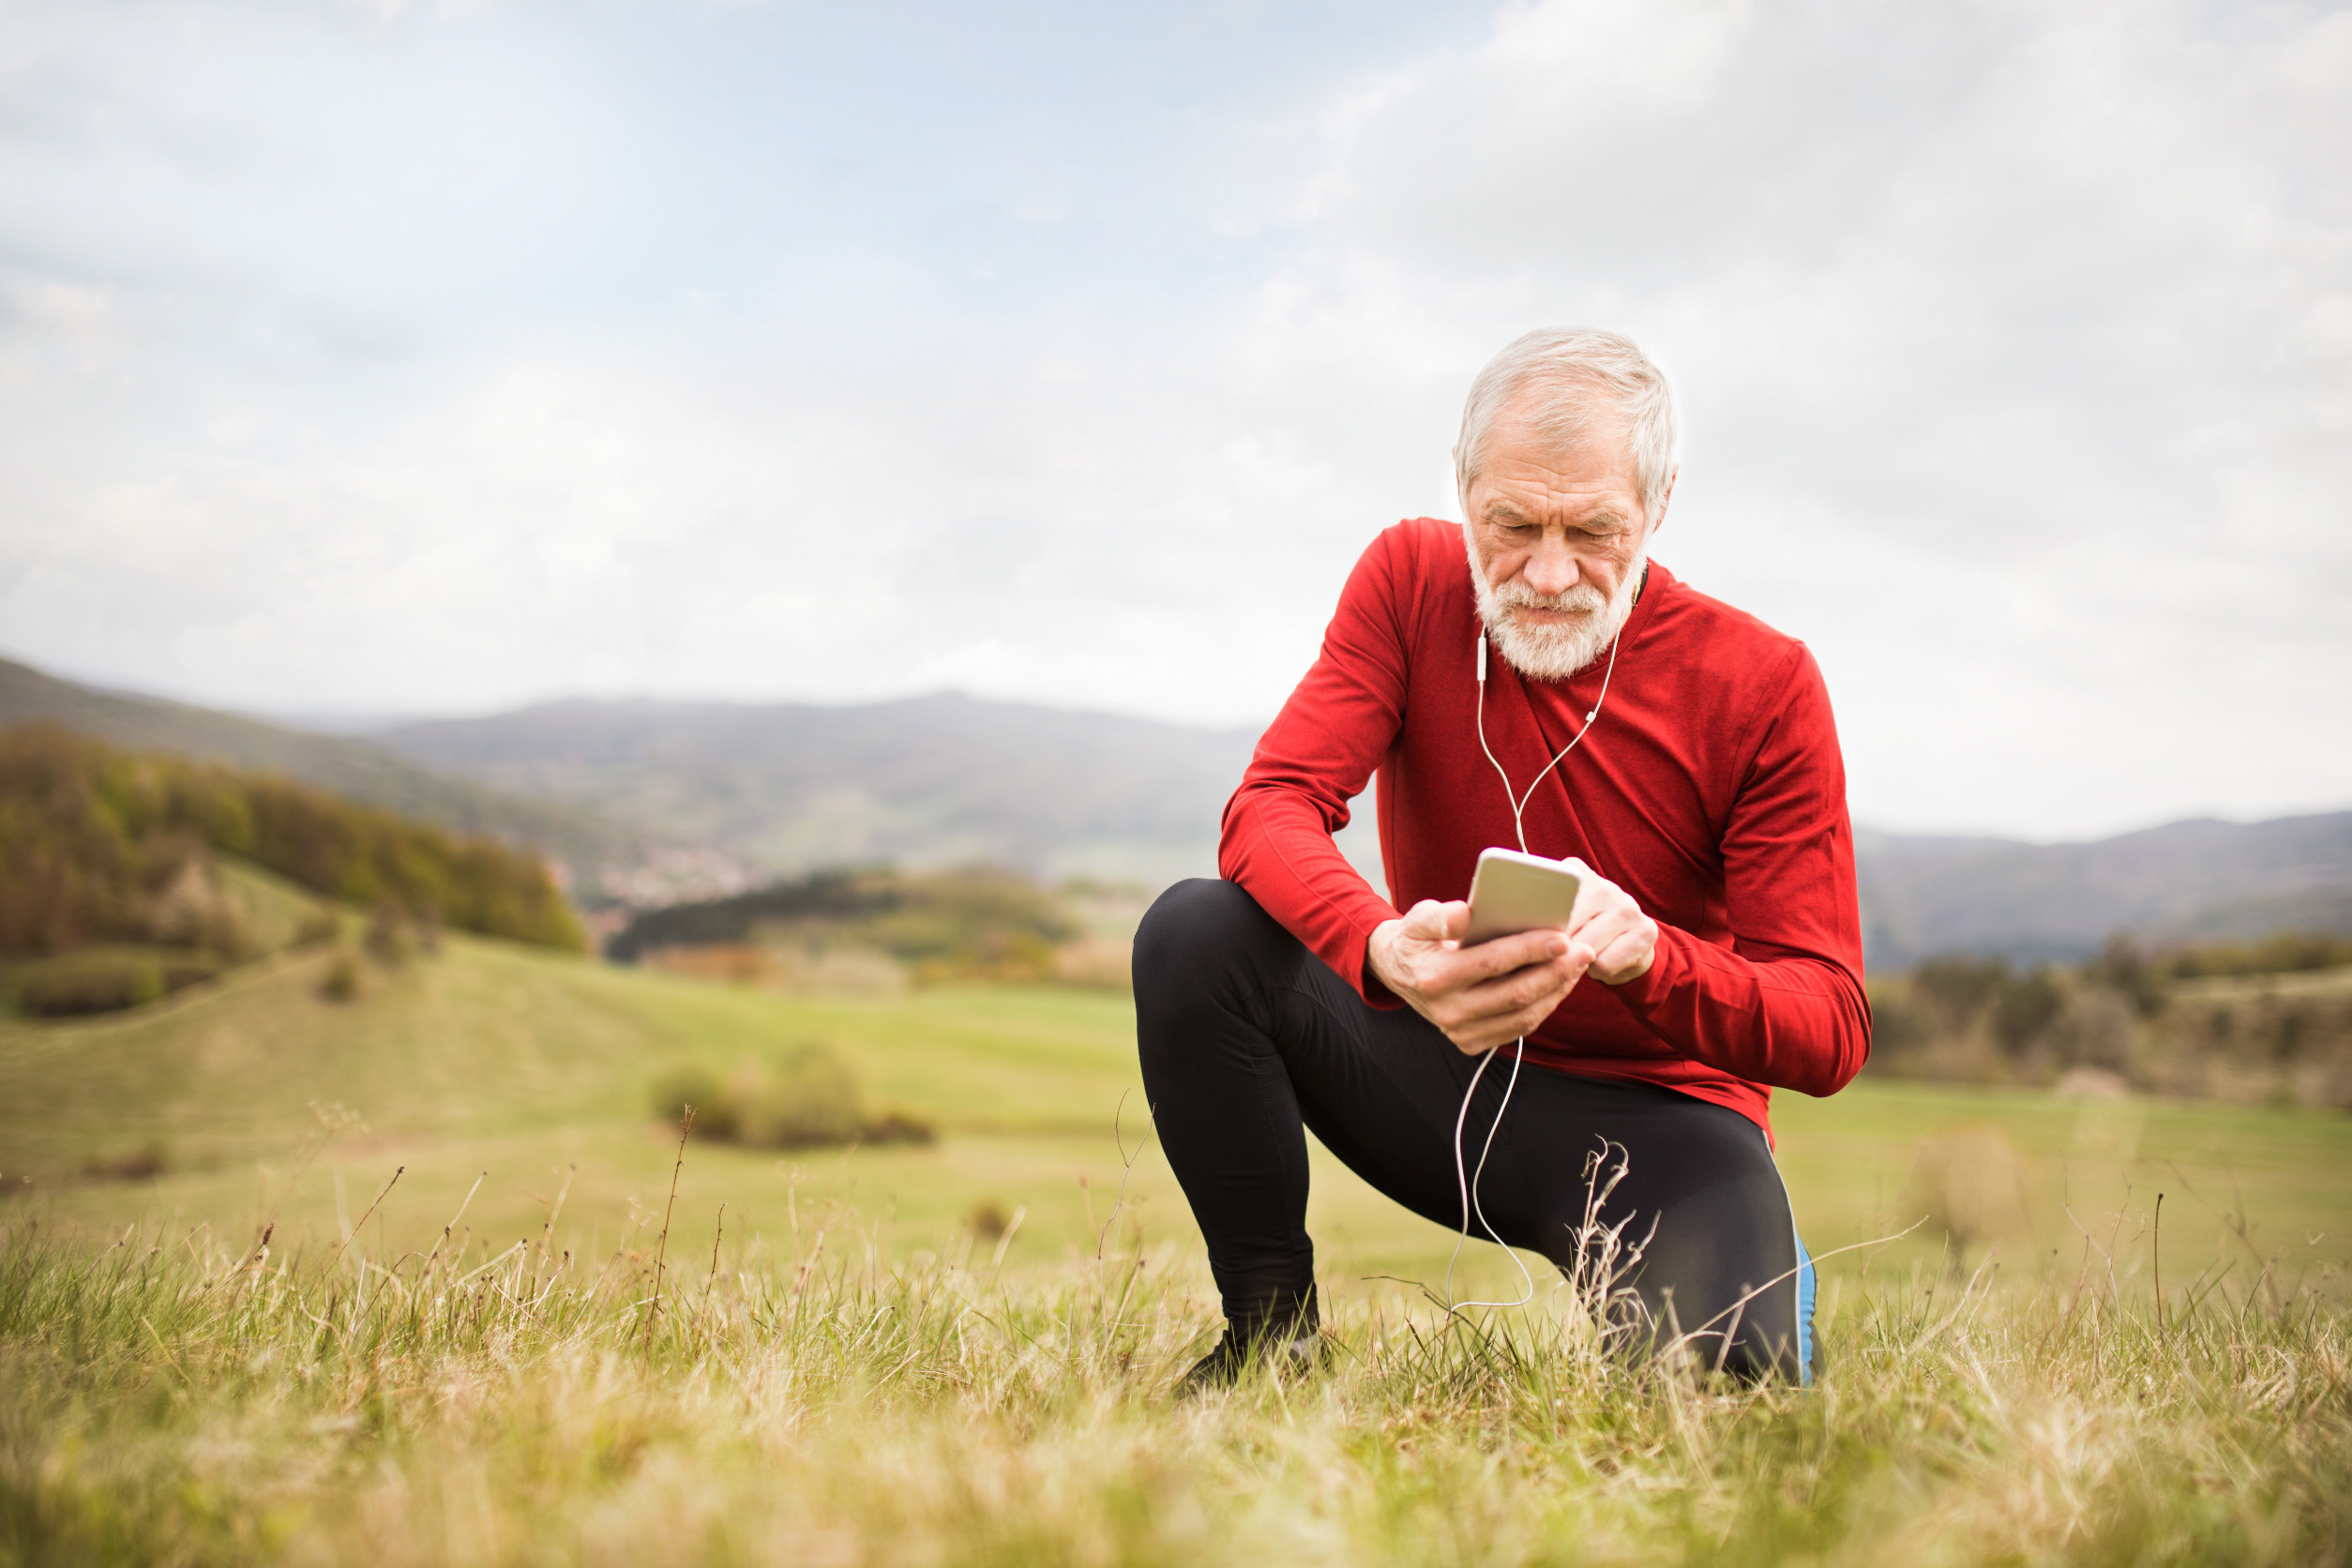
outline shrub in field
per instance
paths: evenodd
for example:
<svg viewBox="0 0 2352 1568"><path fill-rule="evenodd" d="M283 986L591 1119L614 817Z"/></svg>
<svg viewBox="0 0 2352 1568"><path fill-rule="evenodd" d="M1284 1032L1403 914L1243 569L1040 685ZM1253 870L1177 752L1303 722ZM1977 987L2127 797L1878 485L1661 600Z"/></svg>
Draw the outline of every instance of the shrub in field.
<svg viewBox="0 0 2352 1568"><path fill-rule="evenodd" d="M171 1159L161 1141L151 1139L136 1148L111 1155L91 1157L83 1162L83 1174L86 1180L121 1182L150 1181L171 1169Z"/></svg>
<svg viewBox="0 0 2352 1568"><path fill-rule="evenodd" d="M1922 962L1907 975L1873 977L1868 989L1874 1025L1870 1071L1881 1076L2044 1086L2089 1071L2144 1092L2352 1109L2352 938L2286 935L2250 943L2150 951L2127 934L2111 939L2097 957L2069 970L2046 965L2020 972L2003 959L1950 955Z"/></svg>
<svg viewBox="0 0 2352 1568"><path fill-rule="evenodd" d="M2037 970L2021 977L2004 977L1991 999L1989 1027L2005 1053L2013 1060L2023 1058L2038 1045L2064 1008L2066 994L2045 970Z"/></svg>
<svg viewBox="0 0 2352 1568"><path fill-rule="evenodd" d="M158 999L164 994L160 968L149 955L128 949L93 948L28 967L17 981L18 1007L27 1017L53 1018L96 1014L129 1009Z"/></svg>
<svg viewBox="0 0 2352 1568"><path fill-rule="evenodd" d="M715 1140L739 1142L750 1147L786 1149L847 1144L854 1141L927 1144L937 1134L928 1122L901 1110L868 1116L861 1085L852 1065L822 1044L802 1044L768 1059L748 1059L725 1077L700 1063L680 1063L662 1074L653 1085L652 1108L665 1121L676 1122L689 1105L695 1108L695 1132Z"/></svg>
<svg viewBox="0 0 2352 1568"><path fill-rule="evenodd" d="M862 1134L864 1141L880 1145L901 1144L926 1146L937 1141L938 1133L936 1125L927 1119L903 1109L890 1109L867 1122Z"/></svg>
<svg viewBox="0 0 2352 1568"><path fill-rule="evenodd" d="M2142 1022L2128 995L2099 987L2079 986L2067 990L2048 1029L2048 1044L2057 1062L2066 1068L2092 1067L2121 1075L2129 1071L2138 1054Z"/></svg>
<svg viewBox="0 0 2352 1568"><path fill-rule="evenodd" d="M219 959L203 951L105 946L88 948L25 965L15 973L14 983L18 1010L31 1018L59 1018L104 1014L139 1006L217 975L223 967Z"/></svg>
<svg viewBox="0 0 2352 1568"><path fill-rule="evenodd" d="M751 1146L781 1149L842 1144L854 1140L865 1128L861 1089L854 1072L838 1055L820 1044L794 1048L767 1062L746 1061L728 1078L725 1095L736 1108L740 1140Z"/></svg>
<svg viewBox="0 0 2352 1568"><path fill-rule="evenodd" d="M695 1130L706 1138L721 1141L732 1141L738 1130L719 1073L700 1063L680 1063L657 1074L650 1089L650 1108L656 1118L675 1125L690 1108L695 1115Z"/></svg>
<svg viewBox="0 0 2352 1568"><path fill-rule="evenodd" d="M401 968L416 957L422 950L416 925L400 904L390 898L378 901L371 913L364 942L368 956L386 969Z"/></svg>
<svg viewBox="0 0 2352 1568"><path fill-rule="evenodd" d="M316 993L329 1003L345 1003L355 1002L361 995L364 986L360 962L356 955L347 948L340 948L334 954L322 972Z"/></svg>
<svg viewBox="0 0 2352 1568"><path fill-rule="evenodd" d="M1055 952L1053 959L1054 977L1063 984L1101 989L1125 990L1131 988L1133 957L1131 941L1102 936L1086 936L1067 943Z"/></svg>
<svg viewBox="0 0 2352 1568"><path fill-rule="evenodd" d="M1952 1244L1951 1263L1956 1271L1975 1250L2028 1234L2025 1163L2007 1137L1997 1127L1966 1127L1924 1140L1916 1153L1900 1205L1903 1214L1925 1215L1929 1225L1948 1237Z"/></svg>
<svg viewBox="0 0 2352 1568"><path fill-rule="evenodd" d="M336 940L341 933L341 922L332 909L321 905L302 919L293 936L290 945L296 948L309 947Z"/></svg>

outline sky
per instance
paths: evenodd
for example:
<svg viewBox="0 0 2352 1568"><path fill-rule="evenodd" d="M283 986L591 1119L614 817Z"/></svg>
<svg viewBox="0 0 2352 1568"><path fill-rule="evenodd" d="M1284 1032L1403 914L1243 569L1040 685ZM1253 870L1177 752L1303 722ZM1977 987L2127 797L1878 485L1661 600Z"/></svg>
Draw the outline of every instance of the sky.
<svg viewBox="0 0 2352 1568"><path fill-rule="evenodd" d="M0 653L68 676L258 712L462 715L580 694L855 701L946 688L1214 725L1262 722L1308 665L1349 565L1380 529L1408 515L1458 516L1448 455L1470 377L1529 326L1577 322L1627 331L1673 376L1684 417L1681 480L1654 553L1681 578L1808 642L1836 703L1857 820L1889 829L2087 837L2202 813L2246 819L2352 805L2352 9L2329 5L1737 3L1018 5L0 0Z"/></svg>

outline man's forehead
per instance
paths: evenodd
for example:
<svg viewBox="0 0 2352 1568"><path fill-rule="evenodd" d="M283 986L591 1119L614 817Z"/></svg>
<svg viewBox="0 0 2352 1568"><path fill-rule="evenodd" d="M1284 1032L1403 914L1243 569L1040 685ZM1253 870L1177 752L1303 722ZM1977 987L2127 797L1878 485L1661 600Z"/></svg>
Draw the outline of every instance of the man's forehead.
<svg viewBox="0 0 2352 1568"><path fill-rule="evenodd" d="M1474 485L1489 491L1487 505L1572 506L1581 509L1604 506L1636 506L1637 490L1633 458L1623 444L1605 439L1593 441L1530 440L1523 444L1496 440Z"/></svg>

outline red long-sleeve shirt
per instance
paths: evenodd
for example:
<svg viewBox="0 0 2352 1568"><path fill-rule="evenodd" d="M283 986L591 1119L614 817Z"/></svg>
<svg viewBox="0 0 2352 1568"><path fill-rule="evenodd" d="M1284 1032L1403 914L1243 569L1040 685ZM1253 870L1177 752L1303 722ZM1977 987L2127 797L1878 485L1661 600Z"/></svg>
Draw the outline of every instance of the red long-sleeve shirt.
<svg viewBox="0 0 2352 1568"><path fill-rule="evenodd" d="M1528 1042L1528 1061L1586 1077L1650 1081L1736 1109L1768 1129L1771 1087L1830 1094L1850 1080L1868 1054L1869 1019L1842 757L1820 672L1803 644L1683 584L1655 562L1621 636L1605 707L1590 736L1537 788L1524 816L1530 851L1579 858L1622 887L1661 927L1652 967L1622 987L1582 981ZM1418 900L1466 898L1478 852L1515 842L1505 789L1478 745L1475 657L1480 626L1459 525L1419 518L1383 531L1351 572L1316 662L1264 735L1224 816L1219 868L1378 1007L1401 1005L1364 968L1369 932ZM1606 658L1565 682L1529 682L1499 656L1490 659L1485 717L1486 740L1520 792L1574 736L1599 692ZM1390 897L1383 900L1331 841L1377 768L1379 831Z"/></svg>

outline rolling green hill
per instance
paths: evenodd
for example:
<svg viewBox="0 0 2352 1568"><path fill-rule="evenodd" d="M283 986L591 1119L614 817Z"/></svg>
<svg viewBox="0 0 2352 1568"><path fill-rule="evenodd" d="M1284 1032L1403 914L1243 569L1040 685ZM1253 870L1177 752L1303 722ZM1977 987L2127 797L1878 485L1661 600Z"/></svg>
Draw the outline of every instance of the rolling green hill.
<svg viewBox="0 0 2352 1568"><path fill-rule="evenodd" d="M676 1139L645 1110L653 1077L684 1059L725 1068L748 1056L823 1040L856 1066L876 1104L905 1107L941 1124L932 1147L766 1153L697 1143L686 1154L671 1250L708 1251L719 1218L738 1241L825 1226L852 1254L969 1246L965 1217L985 1202L1027 1215L1008 1252L1011 1262L1061 1260L1108 1222L1123 1174L1120 1148L1136 1156L1119 1225L1193 1245L1189 1216L1147 1129L1123 996L1016 987L943 988L884 1001L791 997L622 969L504 943L452 936L438 957L370 977L358 1003L339 1006L318 997L323 954L284 955L138 1012L83 1023L0 1023L0 1182L10 1214L98 1233L143 1220L196 1227L234 1249L275 1217L278 1245L329 1245L398 1168L406 1170L376 1216L391 1246L430 1246L480 1180L458 1230L499 1246L541 1229L548 1201L571 1183L554 1234L560 1246L610 1250L626 1232L650 1244L669 1190ZM2333 1115L1863 1083L1827 1102L1782 1095L1774 1108L1782 1159L1807 1238L1817 1251L1869 1240L1914 1218L1922 1150L1984 1148L2025 1201L2019 1228L1999 1240L2013 1268L2077 1267L2086 1246L2062 1203L2106 1244L2141 1238L2160 1189L2167 1271L2252 1252L2225 1233L2219 1215L2242 1204L2258 1251L2280 1254L2286 1279L2344 1259L2352 1234L2352 1119ZM1436 1281L1454 1237L1380 1200L1318 1152L1314 1224L1334 1285L1378 1273ZM156 1180L98 1180L90 1168L133 1168L152 1150L166 1168ZM1503 1284L1500 1255L1482 1245L1469 1256L1470 1281ZM1924 1230L1882 1256L1907 1264L1945 1245ZM339 1106L362 1120L303 1164Z"/></svg>

